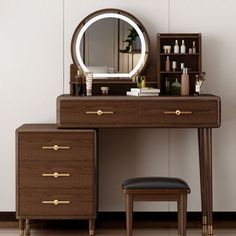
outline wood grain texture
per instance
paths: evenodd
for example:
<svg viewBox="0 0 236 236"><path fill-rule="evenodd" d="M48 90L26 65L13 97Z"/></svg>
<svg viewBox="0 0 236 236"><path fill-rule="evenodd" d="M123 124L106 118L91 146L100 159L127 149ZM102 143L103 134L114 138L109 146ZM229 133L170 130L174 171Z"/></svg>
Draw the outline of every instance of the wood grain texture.
<svg viewBox="0 0 236 236"><path fill-rule="evenodd" d="M72 128L88 128L111 127L170 127L192 128L203 127L219 127L220 123L220 97L210 95L200 96L170 96L148 97L111 96L74 97L65 95L57 97L57 123L59 128L69 127ZM112 111L113 115L108 115L86 114L87 111L99 111L97 110L108 111ZM191 111L191 114L183 114L179 115L171 114L165 114L166 111L170 111L174 113L176 110L185 111Z"/></svg>

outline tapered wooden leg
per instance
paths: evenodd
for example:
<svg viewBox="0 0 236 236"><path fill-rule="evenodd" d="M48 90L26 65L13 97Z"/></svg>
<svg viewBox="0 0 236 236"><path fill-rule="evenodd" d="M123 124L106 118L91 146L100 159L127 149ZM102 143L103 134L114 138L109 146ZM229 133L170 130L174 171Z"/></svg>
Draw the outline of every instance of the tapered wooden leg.
<svg viewBox="0 0 236 236"><path fill-rule="evenodd" d="M89 222L89 235L92 236L95 234L95 220L94 219L90 219Z"/></svg>
<svg viewBox="0 0 236 236"><path fill-rule="evenodd" d="M30 220L28 219L26 219L25 224L25 235L30 235Z"/></svg>
<svg viewBox="0 0 236 236"><path fill-rule="evenodd" d="M203 178L202 183L204 187L203 188L204 192L201 194L206 196L204 197L203 195L202 199L205 203L202 205L206 207L206 219L202 221L206 222L208 235L212 235L213 233L213 229L212 212L213 208L212 191L212 129L210 128L201 128L199 132L199 143L201 147L200 158L200 162L202 162L202 178Z"/></svg>
<svg viewBox="0 0 236 236"><path fill-rule="evenodd" d="M20 219L19 222L19 226L20 236L23 236L24 234L25 224L25 220L24 219Z"/></svg>
<svg viewBox="0 0 236 236"><path fill-rule="evenodd" d="M132 194L126 194L126 228L127 236L132 236L133 220L133 198Z"/></svg>
<svg viewBox="0 0 236 236"><path fill-rule="evenodd" d="M202 216L202 222L203 226L202 228L203 234L206 234L207 232L207 208L206 203L207 205L207 201L206 197L207 197L206 191L207 191L206 187L206 183L205 178L206 180L206 173L203 171L206 171L204 167L204 158L203 151L204 153L203 144L203 128L198 128L198 139L199 155L199 159L200 177L201 195Z"/></svg>
<svg viewBox="0 0 236 236"><path fill-rule="evenodd" d="M181 196L177 204L178 204L178 230L179 236L186 236L186 220L187 204L187 194L181 194Z"/></svg>

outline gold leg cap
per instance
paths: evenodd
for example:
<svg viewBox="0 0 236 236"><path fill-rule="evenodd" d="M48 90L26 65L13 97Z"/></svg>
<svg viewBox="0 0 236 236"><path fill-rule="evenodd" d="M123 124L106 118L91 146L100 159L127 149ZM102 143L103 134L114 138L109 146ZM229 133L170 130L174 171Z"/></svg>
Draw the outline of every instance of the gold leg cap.
<svg viewBox="0 0 236 236"><path fill-rule="evenodd" d="M213 226L212 225L208 225L208 235L213 235Z"/></svg>
<svg viewBox="0 0 236 236"><path fill-rule="evenodd" d="M94 230L89 230L89 235L92 236L94 235Z"/></svg>

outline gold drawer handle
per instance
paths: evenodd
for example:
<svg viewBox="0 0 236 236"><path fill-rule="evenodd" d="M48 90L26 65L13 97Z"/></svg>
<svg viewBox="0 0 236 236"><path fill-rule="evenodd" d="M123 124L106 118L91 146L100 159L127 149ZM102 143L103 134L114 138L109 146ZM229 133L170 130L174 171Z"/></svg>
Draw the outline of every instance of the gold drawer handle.
<svg viewBox="0 0 236 236"><path fill-rule="evenodd" d="M52 204L56 205L61 204L70 204L70 201L64 201L54 200L52 201L42 201L43 204Z"/></svg>
<svg viewBox="0 0 236 236"><path fill-rule="evenodd" d="M67 173L59 173L55 172L53 173L45 173L41 175L44 177L52 177L56 178L61 177L68 177L71 175Z"/></svg>
<svg viewBox="0 0 236 236"><path fill-rule="evenodd" d="M70 147L68 146L61 146L55 145L53 146L42 146L42 149L46 150L51 149L56 151L60 149L70 149Z"/></svg>
<svg viewBox="0 0 236 236"><path fill-rule="evenodd" d="M103 111L99 109L100 110L94 111L87 111L84 113L88 114L92 114L93 115L94 114L99 116L107 114L109 115L110 114L114 114L114 112L112 111Z"/></svg>
<svg viewBox="0 0 236 236"><path fill-rule="evenodd" d="M179 115L192 114L192 111L183 111L177 110L175 111L164 111L164 114L173 114L179 116Z"/></svg>

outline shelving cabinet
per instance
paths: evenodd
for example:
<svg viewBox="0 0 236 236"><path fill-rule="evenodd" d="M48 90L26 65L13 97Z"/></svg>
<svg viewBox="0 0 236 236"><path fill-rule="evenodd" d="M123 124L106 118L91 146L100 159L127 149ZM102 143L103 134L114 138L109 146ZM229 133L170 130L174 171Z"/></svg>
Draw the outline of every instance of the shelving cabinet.
<svg viewBox="0 0 236 236"><path fill-rule="evenodd" d="M163 94L171 94L171 90L166 89L166 80L168 80L170 85L177 79L180 84L181 74L182 74L181 63L184 63L184 67L188 68L188 72L190 80L190 94L194 94L195 88L195 76L202 72L202 60L201 37L201 33L161 33L157 35L157 81L160 86L161 92ZM180 53L180 48L183 39L186 49L186 53ZM179 53L174 53L174 48L176 40L177 40L179 47ZM169 56L170 64L170 71L166 71L166 60ZM171 47L170 51L166 52L163 47L167 45ZM175 70L172 67L172 62L175 61L177 66ZM192 51L193 45L195 43L196 52Z"/></svg>

